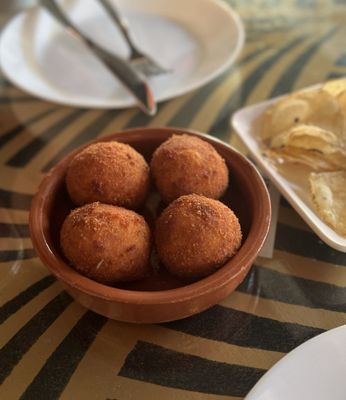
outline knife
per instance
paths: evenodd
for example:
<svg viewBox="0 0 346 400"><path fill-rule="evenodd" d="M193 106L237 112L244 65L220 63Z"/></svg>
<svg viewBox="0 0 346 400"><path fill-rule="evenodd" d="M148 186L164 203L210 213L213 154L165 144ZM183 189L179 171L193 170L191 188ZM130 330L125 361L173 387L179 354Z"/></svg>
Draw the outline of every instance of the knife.
<svg viewBox="0 0 346 400"><path fill-rule="evenodd" d="M144 76L133 68L130 64L118 56L107 51L99 46L90 39L84 36L79 29L75 27L71 21L67 17L62 10L54 0L40 0L39 2L50 14L54 18L64 26L68 32L78 39L92 52L99 58L109 71L113 73L132 94L137 100L139 107L146 113L153 116L156 112L156 105L153 94Z"/></svg>

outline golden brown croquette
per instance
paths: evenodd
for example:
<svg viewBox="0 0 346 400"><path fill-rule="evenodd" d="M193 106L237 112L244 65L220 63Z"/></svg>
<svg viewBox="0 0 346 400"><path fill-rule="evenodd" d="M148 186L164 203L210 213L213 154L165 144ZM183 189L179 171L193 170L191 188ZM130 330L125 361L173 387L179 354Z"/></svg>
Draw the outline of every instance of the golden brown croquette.
<svg viewBox="0 0 346 400"><path fill-rule="evenodd" d="M224 264L228 259L234 255L240 246L242 237L241 229L238 219L232 210L219 201L202 196L194 194L182 196L170 204L162 213L156 222L155 235L156 246L159 257L170 273L184 279L196 279L210 274Z"/></svg>
<svg viewBox="0 0 346 400"><path fill-rule="evenodd" d="M150 230L143 217L132 211L120 207L96 203L92 203L73 210L66 218L62 227L60 239L63 252L72 265L77 270L90 278L102 283L110 284L141 279L147 276L150 271L148 260L150 253Z"/></svg>
<svg viewBox="0 0 346 400"><path fill-rule="evenodd" d="M154 153L151 162L151 173L157 188L163 200L166 204L183 195L190 194L200 194L212 198L219 199L224 193L228 185L228 170L225 161L209 143L197 137L184 134L182 135L174 135L158 147Z"/></svg>
<svg viewBox="0 0 346 400"><path fill-rule="evenodd" d="M75 156L69 165L66 178L67 189L72 200L77 205L81 205L97 201L104 203L120 206L132 209L139 207L144 201L147 195L149 188L149 168L142 155L130 146L116 141L110 142L102 142L90 145Z"/></svg>

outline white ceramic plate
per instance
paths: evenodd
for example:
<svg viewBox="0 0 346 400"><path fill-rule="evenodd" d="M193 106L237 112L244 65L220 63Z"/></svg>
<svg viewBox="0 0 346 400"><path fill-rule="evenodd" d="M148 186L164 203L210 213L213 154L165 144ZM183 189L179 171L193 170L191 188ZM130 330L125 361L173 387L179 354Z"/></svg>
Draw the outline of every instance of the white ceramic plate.
<svg viewBox="0 0 346 400"><path fill-rule="evenodd" d="M221 0L117 0L117 4L123 15L128 18L133 35L139 47L149 54L164 66L173 69L172 73L148 79L156 100L160 101L172 98L202 86L217 76L233 63L244 43L244 29L239 17L234 11ZM111 108L120 108L136 105L135 101L103 65L76 39L68 34L42 9L35 7L14 17L3 30L0 42L0 64L7 78L22 89L43 99L63 104L84 107ZM128 48L119 31L96 0L66 0L60 2L71 18L82 30L108 49L124 57L128 56Z"/></svg>
<svg viewBox="0 0 346 400"><path fill-rule="evenodd" d="M277 363L262 377L246 397L245 400L345 400L346 396L346 325L344 325L319 335L296 348Z"/></svg>
<svg viewBox="0 0 346 400"><path fill-rule="evenodd" d="M267 158L262 156L265 146L259 134L259 118L267 107L278 100L275 98L237 111L232 117L231 122L238 135L247 147L257 164L270 179L281 193L317 235L326 243L330 246L339 251L346 252L346 238L338 234L326 224L321 219L316 212L311 197L308 180L308 176L311 170L307 167L291 164L282 166L279 171Z"/></svg>

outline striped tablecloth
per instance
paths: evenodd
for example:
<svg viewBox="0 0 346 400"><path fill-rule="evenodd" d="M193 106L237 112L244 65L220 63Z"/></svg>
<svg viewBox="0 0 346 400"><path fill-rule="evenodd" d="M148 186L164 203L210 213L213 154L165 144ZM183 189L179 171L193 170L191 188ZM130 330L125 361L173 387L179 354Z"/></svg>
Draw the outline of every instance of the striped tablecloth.
<svg viewBox="0 0 346 400"><path fill-rule="evenodd" d="M55 162L75 147L97 136L102 136L120 129L141 126L167 126L186 127L216 136L245 152L229 125L230 115L240 107L330 78L346 75L346 3L340 0L248 0L229 0L230 4L239 12L246 26L246 44L235 66L201 89L160 104L156 117L148 117L134 108L122 111L84 110L59 106L33 98L1 79L0 102L0 363L0 399L142 399L242 399L263 374L290 350L312 337L346 322L346 255L333 250L318 239L282 197L279 205L273 258L258 258L248 276L238 289L221 303L198 315L179 321L155 325L135 325L108 320L87 310L71 299L34 254L28 231L28 210L32 196L44 174Z"/></svg>

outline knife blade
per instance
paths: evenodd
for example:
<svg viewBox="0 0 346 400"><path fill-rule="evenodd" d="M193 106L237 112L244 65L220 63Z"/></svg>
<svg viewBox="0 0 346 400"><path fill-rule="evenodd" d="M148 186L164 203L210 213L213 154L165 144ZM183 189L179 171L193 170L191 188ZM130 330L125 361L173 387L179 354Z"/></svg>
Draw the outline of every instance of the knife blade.
<svg viewBox="0 0 346 400"><path fill-rule="evenodd" d="M68 32L82 42L106 67L109 71L117 77L120 81L130 92L136 99L140 108L147 114L152 115L156 114L156 105L152 91L146 80L144 75L137 71L125 60L116 55L111 53L104 49L88 38L71 22L57 3L53 0L40 0L39 3L45 10L49 12L52 17L63 25Z"/></svg>

